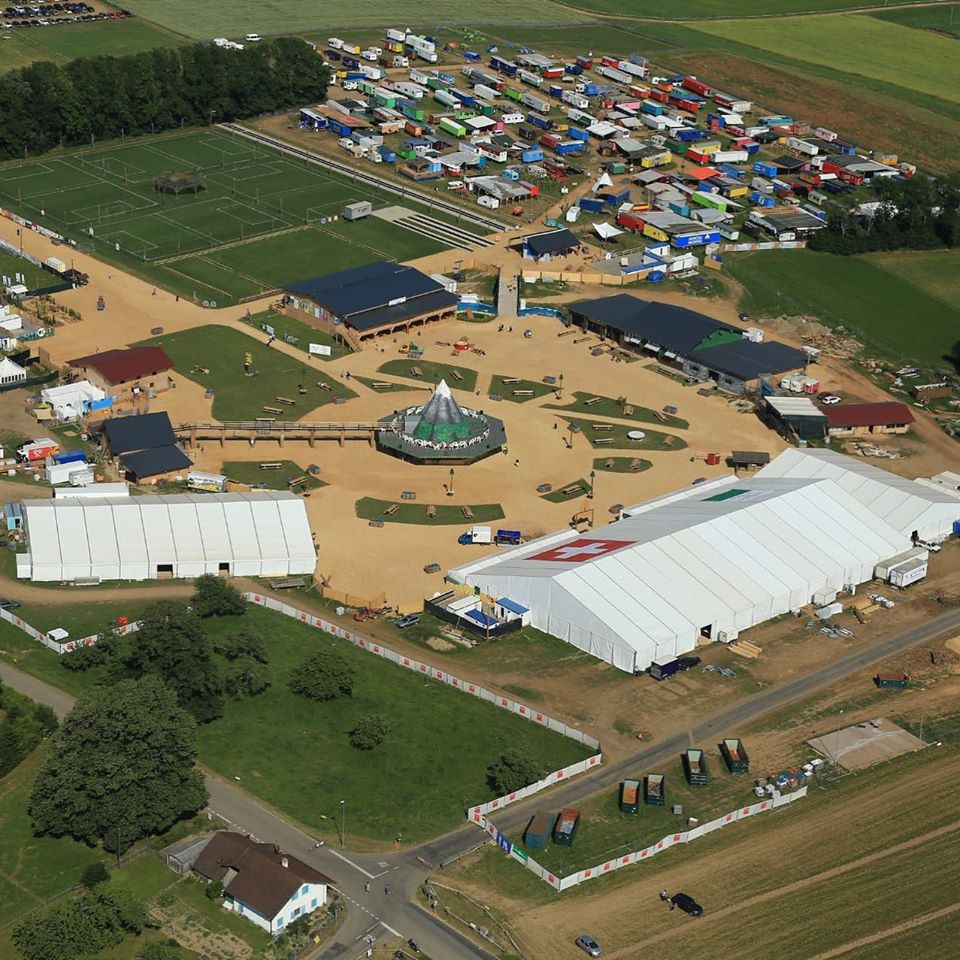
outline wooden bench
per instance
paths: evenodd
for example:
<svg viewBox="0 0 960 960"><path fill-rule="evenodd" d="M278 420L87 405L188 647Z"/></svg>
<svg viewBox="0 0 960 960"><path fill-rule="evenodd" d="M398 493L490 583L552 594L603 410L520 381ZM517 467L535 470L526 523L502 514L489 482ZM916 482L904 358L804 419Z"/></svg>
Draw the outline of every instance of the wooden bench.
<svg viewBox="0 0 960 960"><path fill-rule="evenodd" d="M599 402L603 399L600 397L593 397L586 400L585 403L586 406L591 406Z"/></svg>
<svg viewBox="0 0 960 960"><path fill-rule="evenodd" d="M304 587L306 580L302 577L285 577L274 579L269 581L270 588L274 590L280 590Z"/></svg>
<svg viewBox="0 0 960 960"><path fill-rule="evenodd" d="M277 415L282 415L284 411L280 408L265 405L261 408L265 412Z"/></svg>
<svg viewBox="0 0 960 960"><path fill-rule="evenodd" d="M595 431L611 431L614 429L614 425L610 424L603 424L597 423L592 425L592 429Z"/></svg>
<svg viewBox="0 0 960 960"><path fill-rule="evenodd" d="M387 509L383 511L383 516L390 516L396 512L399 508L399 504L391 504Z"/></svg>
<svg viewBox="0 0 960 960"><path fill-rule="evenodd" d="M629 404L625 404L623 408L623 413L625 417L632 417L634 413L634 407Z"/></svg>
<svg viewBox="0 0 960 960"><path fill-rule="evenodd" d="M520 383L522 379L518 378L502 378L503 385Z"/></svg>
<svg viewBox="0 0 960 960"><path fill-rule="evenodd" d="M321 380L316 381L316 385L319 389L327 391L332 393L332 388L330 384Z"/></svg>
<svg viewBox="0 0 960 960"><path fill-rule="evenodd" d="M561 495L570 495L581 491L584 489L583 484L578 482L563 488L559 491Z"/></svg>
<svg viewBox="0 0 960 960"><path fill-rule="evenodd" d="M395 385L390 382L374 382L370 385L375 389L391 389Z"/></svg>
<svg viewBox="0 0 960 960"><path fill-rule="evenodd" d="M423 376L422 369L416 366L410 368L411 375L419 378Z"/></svg>
<svg viewBox="0 0 960 960"><path fill-rule="evenodd" d="M300 477L293 478L288 481L288 486L290 489L294 489L307 483L308 479L306 476L298 476Z"/></svg>
<svg viewBox="0 0 960 960"><path fill-rule="evenodd" d="M474 519L474 515L471 508L467 506L461 506L461 510L463 514L466 519L470 520Z"/></svg>
<svg viewBox="0 0 960 960"><path fill-rule="evenodd" d="M455 369L451 369L451 377L456 381L463 381L463 377L461 373Z"/></svg>
<svg viewBox="0 0 960 960"><path fill-rule="evenodd" d="M577 337L579 338L574 339L573 343L576 344L582 343L590 340L593 338L590 336Z"/></svg>
<svg viewBox="0 0 960 960"><path fill-rule="evenodd" d="M435 519L437 512L437 507L434 505L428 505L426 509L426 515L428 519Z"/></svg>
<svg viewBox="0 0 960 960"><path fill-rule="evenodd" d="M274 401L292 406L296 405L296 401L292 399L280 396L276 396Z"/></svg>
<svg viewBox="0 0 960 960"><path fill-rule="evenodd" d="M513 392L513 396L518 397L531 397L535 394L533 390L526 390L522 389L518 390L514 389Z"/></svg>
<svg viewBox="0 0 960 960"><path fill-rule="evenodd" d="M594 445L609 444L614 443L614 438L610 437L605 437L601 438L597 438L592 441Z"/></svg>
<svg viewBox="0 0 960 960"><path fill-rule="evenodd" d="M575 334L577 331L574 329L568 329L557 334L558 338L569 336Z"/></svg>
<svg viewBox="0 0 960 960"><path fill-rule="evenodd" d="M260 469L265 471L268 470L278 470L282 468L282 462L261 462L259 465Z"/></svg>

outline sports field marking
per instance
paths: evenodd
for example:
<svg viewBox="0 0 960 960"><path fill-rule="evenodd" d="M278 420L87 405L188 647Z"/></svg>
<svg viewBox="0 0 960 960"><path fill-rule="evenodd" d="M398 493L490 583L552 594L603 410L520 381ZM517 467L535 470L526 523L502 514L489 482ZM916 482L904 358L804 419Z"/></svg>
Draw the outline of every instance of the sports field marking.
<svg viewBox="0 0 960 960"><path fill-rule="evenodd" d="M241 141L236 142L218 135L201 137L197 142L212 149L214 149L226 154L239 156L251 154L251 149Z"/></svg>
<svg viewBox="0 0 960 960"><path fill-rule="evenodd" d="M216 207L218 213L225 217L229 217L248 226L258 226L275 222L280 222L276 218L258 211L253 207L238 201L228 201L228 205ZM241 215L245 210L251 215L246 217ZM231 203L234 209L228 209Z"/></svg>
<svg viewBox="0 0 960 960"><path fill-rule="evenodd" d="M55 173L54 168L38 161L39 162L31 162L28 170L24 166L11 168L7 170L0 172L0 182L22 180L26 180L45 173Z"/></svg>
<svg viewBox="0 0 960 960"><path fill-rule="evenodd" d="M155 244L125 230L121 230L115 233L101 234L100 239L115 245L119 243L121 250L132 253L147 259L148 251L158 249Z"/></svg>

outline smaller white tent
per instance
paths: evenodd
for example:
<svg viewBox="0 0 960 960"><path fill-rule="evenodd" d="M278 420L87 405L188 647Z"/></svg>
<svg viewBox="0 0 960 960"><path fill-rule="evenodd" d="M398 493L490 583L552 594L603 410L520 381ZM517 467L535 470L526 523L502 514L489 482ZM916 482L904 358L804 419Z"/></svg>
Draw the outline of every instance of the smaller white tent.
<svg viewBox="0 0 960 960"><path fill-rule="evenodd" d="M26 370L8 357L4 357L0 362L0 384L5 385L24 381L27 377Z"/></svg>

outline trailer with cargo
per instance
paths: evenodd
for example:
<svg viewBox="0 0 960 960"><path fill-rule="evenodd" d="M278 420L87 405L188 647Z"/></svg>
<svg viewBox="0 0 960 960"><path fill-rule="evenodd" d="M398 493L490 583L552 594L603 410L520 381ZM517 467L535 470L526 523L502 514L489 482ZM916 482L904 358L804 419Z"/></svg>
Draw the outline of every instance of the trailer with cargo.
<svg viewBox="0 0 960 960"><path fill-rule="evenodd" d="M550 130L553 126L553 122L546 117L538 115L534 113L528 113L525 118L527 122L543 130Z"/></svg>
<svg viewBox="0 0 960 960"><path fill-rule="evenodd" d="M540 75L524 69L517 69L516 78L525 84L536 87L540 87L544 83L543 79Z"/></svg>
<svg viewBox="0 0 960 960"><path fill-rule="evenodd" d="M16 449L16 460L20 463L31 463L44 460L59 453L59 443L51 438L42 438L34 441L22 444Z"/></svg>
<svg viewBox="0 0 960 960"><path fill-rule="evenodd" d="M528 823L522 838L525 847L535 850L544 849L552 834L555 820L553 815L545 811L537 811Z"/></svg>
<svg viewBox="0 0 960 960"><path fill-rule="evenodd" d="M564 846L572 846L579 828L581 818L579 810L572 808L564 808L557 818L553 831L553 843Z"/></svg>
<svg viewBox="0 0 960 960"><path fill-rule="evenodd" d="M888 673L886 674L878 674L875 678L875 683L878 688L885 689L908 689L910 682L908 675L904 673Z"/></svg>
<svg viewBox="0 0 960 960"><path fill-rule="evenodd" d="M682 763L686 779L691 786L706 786L710 780L705 756L703 750L698 748L687 748L682 755Z"/></svg>
<svg viewBox="0 0 960 960"><path fill-rule="evenodd" d="M441 129L450 134L459 138L464 138L467 134L467 128L457 120L449 117L441 117L438 124Z"/></svg>
<svg viewBox="0 0 960 960"><path fill-rule="evenodd" d="M624 813L637 814L640 808L640 793L641 785L639 780L635 779L626 779L620 783L619 800L619 810Z"/></svg>
<svg viewBox="0 0 960 960"><path fill-rule="evenodd" d="M665 806L665 776L662 774L653 774L649 774L645 777L644 794L644 801L646 805L655 806Z"/></svg>
<svg viewBox="0 0 960 960"><path fill-rule="evenodd" d="M548 114L551 108L550 102L546 99L525 91L521 97L521 103L529 108L542 114Z"/></svg>
<svg viewBox="0 0 960 960"><path fill-rule="evenodd" d="M610 80L623 84L627 84L631 82L631 75L619 69L601 65L595 69L596 74Z"/></svg>
<svg viewBox="0 0 960 960"><path fill-rule="evenodd" d="M475 103L475 98L473 94L458 89L454 87L449 90L450 94L458 100L464 107L472 107Z"/></svg>
<svg viewBox="0 0 960 960"><path fill-rule="evenodd" d="M516 63L506 58L498 56L492 56L490 60L490 66L499 73L509 77L516 77L519 69Z"/></svg>
<svg viewBox="0 0 960 960"><path fill-rule="evenodd" d="M749 773L749 757L741 738L724 738L719 745L721 755L730 773Z"/></svg>

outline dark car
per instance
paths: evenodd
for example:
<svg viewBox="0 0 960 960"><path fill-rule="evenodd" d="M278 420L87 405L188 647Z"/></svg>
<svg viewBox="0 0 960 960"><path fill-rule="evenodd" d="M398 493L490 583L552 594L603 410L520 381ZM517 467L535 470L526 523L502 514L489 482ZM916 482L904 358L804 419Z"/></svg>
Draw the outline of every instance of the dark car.
<svg viewBox="0 0 960 960"><path fill-rule="evenodd" d="M676 894L671 898L671 902L686 913L693 917L699 917L703 915L703 908L693 898L686 894L681 892Z"/></svg>
<svg viewBox="0 0 960 960"><path fill-rule="evenodd" d="M692 669L700 665L701 663L701 658L694 656L679 657L677 661L680 672Z"/></svg>

